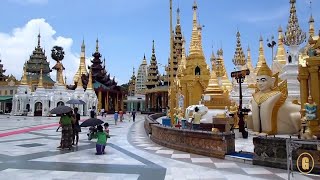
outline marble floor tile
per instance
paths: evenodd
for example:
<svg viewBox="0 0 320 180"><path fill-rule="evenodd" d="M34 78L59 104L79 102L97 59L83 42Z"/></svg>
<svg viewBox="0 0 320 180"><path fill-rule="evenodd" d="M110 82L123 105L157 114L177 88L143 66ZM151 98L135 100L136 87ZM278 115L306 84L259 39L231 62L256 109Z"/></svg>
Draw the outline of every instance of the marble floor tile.
<svg viewBox="0 0 320 180"><path fill-rule="evenodd" d="M214 163L217 168L239 168L239 167L236 163L230 162L229 163L225 162L221 162L219 163Z"/></svg>
<svg viewBox="0 0 320 180"><path fill-rule="evenodd" d="M191 158L191 161L194 163L213 163L211 159L209 158Z"/></svg>
<svg viewBox="0 0 320 180"><path fill-rule="evenodd" d="M243 170L248 174L273 174L273 173L263 168L242 168L242 170Z"/></svg>
<svg viewBox="0 0 320 180"><path fill-rule="evenodd" d="M190 158L190 154L172 154L171 158Z"/></svg>
<svg viewBox="0 0 320 180"><path fill-rule="evenodd" d="M159 154L173 154L174 151L172 150L157 150L156 153Z"/></svg>
<svg viewBox="0 0 320 180"><path fill-rule="evenodd" d="M163 148L161 147L148 147L143 149L150 150L159 150Z"/></svg>

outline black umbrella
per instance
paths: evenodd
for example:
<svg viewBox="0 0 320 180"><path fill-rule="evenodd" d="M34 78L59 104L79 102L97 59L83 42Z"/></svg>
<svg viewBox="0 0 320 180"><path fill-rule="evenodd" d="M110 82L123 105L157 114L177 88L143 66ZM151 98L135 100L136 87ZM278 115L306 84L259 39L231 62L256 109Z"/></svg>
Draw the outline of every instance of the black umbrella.
<svg viewBox="0 0 320 180"><path fill-rule="evenodd" d="M68 101L67 100L66 104L85 104L87 103L82 100L78 99L72 99Z"/></svg>
<svg viewBox="0 0 320 180"><path fill-rule="evenodd" d="M51 114L62 114L67 113L73 110L71 107L65 106L59 106L55 108L50 111Z"/></svg>
<svg viewBox="0 0 320 180"><path fill-rule="evenodd" d="M100 125L104 123L102 120L95 118L91 118L86 120L79 126L84 127L86 127Z"/></svg>

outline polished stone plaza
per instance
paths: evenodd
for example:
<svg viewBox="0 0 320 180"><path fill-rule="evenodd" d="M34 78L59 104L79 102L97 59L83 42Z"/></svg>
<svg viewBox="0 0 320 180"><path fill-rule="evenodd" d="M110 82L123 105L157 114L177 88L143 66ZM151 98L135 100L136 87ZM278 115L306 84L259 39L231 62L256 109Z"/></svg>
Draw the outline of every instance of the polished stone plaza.
<svg viewBox="0 0 320 180"><path fill-rule="evenodd" d="M38 117L40 118L31 117L7 116L1 115L0 120L0 178L5 180L16 179L30 180L63 179L103 180L110 179L114 180L118 179L131 180L138 179L142 180L179 179L183 180L188 179L243 179L247 180L254 179L287 179L287 171L279 169L275 169L257 166L245 163L240 163L235 161L218 159L172 150L156 144L151 141L145 133L143 127L144 116L139 115L135 123L128 121L129 117L126 117L124 122L120 123L116 126L110 115L102 119L110 124L110 131L111 137L108 141L105 155L99 156L95 155L95 142L87 140L87 129L83 127L80 137L79 145L71 150L60 150L56 148L59 144L61 132L56 132L58 119L54 117ZM294 179L316 179L313 177L306 177L295 173Z"/></svg>

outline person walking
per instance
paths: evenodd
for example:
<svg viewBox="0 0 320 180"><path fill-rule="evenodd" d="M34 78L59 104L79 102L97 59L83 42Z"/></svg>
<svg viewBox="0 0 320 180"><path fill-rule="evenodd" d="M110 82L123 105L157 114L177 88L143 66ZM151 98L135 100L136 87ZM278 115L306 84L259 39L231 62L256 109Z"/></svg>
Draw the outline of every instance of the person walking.
<svg viewBox="0 0 320 180"><path fill-rule="evenodd" d="M65 148L69 148L67 149L71 150L72 144L72 135L73 137L72 123L74 123L74 118L72 116L72 111L66 114L63 114L60 119L60 123L62 128L62 133L60 145L58 148L64 149Z"/></svg>
<svg viewBox="0 0 320 180"><path fill-rule="evenodd" d="M119 114L120 118L120 122L123 122L123 112L120 108Z"/></svg>
<svg viewBox="0 0 320 180"><path fill-rule="evenodd" d="M115 125L117 125L117 123L119 115L117 111L115 111L114 116Z"/></svg>
<svg viewBox="0 0 320 180"><path fill-rule="evenodd" d="M133 122L135 122L136 114L136 112L134 108L132 112L131 111L131 115L133 118Z"/></svg>
<svg viewBox="0 0 320 180"><path fill-rule="evenodd" d="M80 119L80 114L78 112L78 108L76 108L78 107L74 108L74 119L75 119L73 127L73 138L72 145L78 145L79 137L79 132L81 132L81 128L79 123ZM76 140L76 144L75 142Z"/></svg>

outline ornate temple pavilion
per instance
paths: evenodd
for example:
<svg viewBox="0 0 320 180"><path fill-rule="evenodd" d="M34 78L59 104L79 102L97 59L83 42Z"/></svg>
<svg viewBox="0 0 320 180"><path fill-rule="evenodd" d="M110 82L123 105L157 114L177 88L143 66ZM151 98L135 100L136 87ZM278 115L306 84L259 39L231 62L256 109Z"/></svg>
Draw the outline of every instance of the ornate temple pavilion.
<svg viewBox="0 0 320 180"><path fill-rule="evenodd" d="M87 89L87 85L89 81L89 74L92 73L92 78L93 88L98 98L98 102L97 107L94 107L99 111L104 108L106 112L112 113L121 109L123 110L123 106L124 92L120 85L119 87L115 81L115 77L111 78L109 73L107 73L105 63L105 58L102 63L101 57L102 57L99 51L99 42L97 38L96 43L96 51L92 54L93 58L91 61L91 66L87 66L91 73L87 73L85 62L85 46L83 41L81 49L81 53L79 69L74 77L74 84L76 85L72 85L66 86L70 89L76 89L79 84L82 84L84 89Z"/></svg>
<svg viewBox="0 0 320 180"><path fill-rule="evenodd" d="M50 116L50 110L61 105L66 105L66 102L71 99L80 99L86 102L86 105L79 105L79 113L87 116L89 108L97 105L97 98L92 88L92 76L90 76L88 86L85 91L82 85L77 87L75 90L68 90L62 79L63 67L61 62L64 56L56 60L58 62L51 70L45 52L41 46L40 41L41 41L41 37L39 33L38 38L38 43L28 61L24 64L23 71L23 76L17 89L17 93L13 96L11 114L14 115L43 116ZM51 79L50 73L53 69L57 70L57 78L56 82ZM61 54L64 54L62 47L61 49Z"/></svg>

